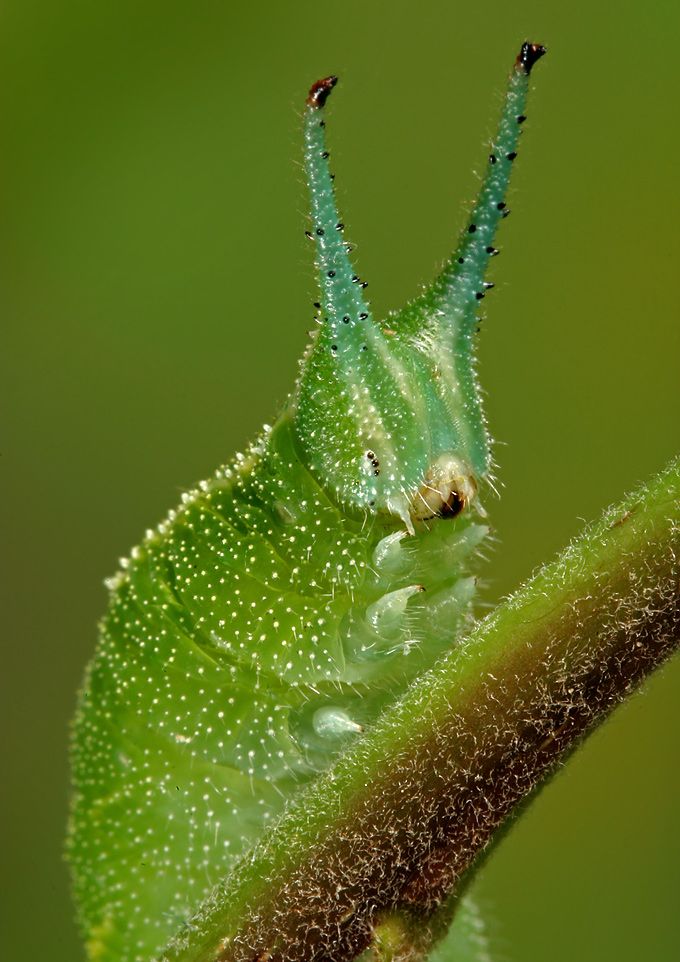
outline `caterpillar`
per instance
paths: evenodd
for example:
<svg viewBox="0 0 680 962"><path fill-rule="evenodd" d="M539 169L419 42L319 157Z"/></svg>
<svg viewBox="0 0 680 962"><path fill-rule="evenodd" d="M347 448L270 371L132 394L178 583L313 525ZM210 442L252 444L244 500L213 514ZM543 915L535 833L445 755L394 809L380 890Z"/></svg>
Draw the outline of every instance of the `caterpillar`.
<svg viewBox="0 0 680 962"><path fill-rule="evenodd" d="M295 793L315 776L429 665L455 644L471 617L475 588L474 561L488 530L482 498L490 483L491 455L475 371L475 339L480 302L493 284L484 281L497 226L509 212L505 199L523 122L531 68L545 51L541 45L524 43L511 71L499 124L477 200L454 253L430 288L381 322L374 317L365 295L366 284L354 271L336 203L325 138L326 104L338 78L329 76L312 85L304 111L304 147L319 284L317 324L294 390L279 418L245 452L182 496L182 504L145 537L109 582L110 601L79 699L72 735L73 792L68 847L80 923L92 962L149 962L234 860Z"/></svg>

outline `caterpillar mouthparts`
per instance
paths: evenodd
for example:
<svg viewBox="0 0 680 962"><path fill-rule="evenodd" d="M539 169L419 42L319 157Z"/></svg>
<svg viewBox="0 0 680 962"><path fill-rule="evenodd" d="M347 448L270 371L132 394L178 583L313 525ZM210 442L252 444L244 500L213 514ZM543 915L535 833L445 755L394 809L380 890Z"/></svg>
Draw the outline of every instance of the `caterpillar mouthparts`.
<svg viewBox="0 0 680 962"><path fill-rule="evenodd" d="M454 518L462 511L470 506L477 493L477 482L474 476L459 459L449 455L443 455L427 469L423 481L411 503L410 516L413 521L428 521L437 518Z"/></svg>
<svg viewBox="0 0 680 962"><path fill-rule="evenodd" d="M522 127L530 72L545 48L525 42L511 72L502 113L478 199L454 253L430 288L385 321L376 320L365 297L366 283L354 272L336 204L325 139L325 109L338 78L332 75L312 85L305 107L304 137L319 285L319 322L297 384L279 419L247 452L184 495L181 504L132 553L110 585L110 598L94 657L88 669L73 728L72 755L74 789L68 847L83 933L92 962L149 962L284 802L331 763L344 744L371 726L380 711L457 640L469 620L477 582L470 570L487 529L478 493L489 476L491 456L473 362L479 303L491 285L483 280L498 224L508 213L505 197Z"/></svg>

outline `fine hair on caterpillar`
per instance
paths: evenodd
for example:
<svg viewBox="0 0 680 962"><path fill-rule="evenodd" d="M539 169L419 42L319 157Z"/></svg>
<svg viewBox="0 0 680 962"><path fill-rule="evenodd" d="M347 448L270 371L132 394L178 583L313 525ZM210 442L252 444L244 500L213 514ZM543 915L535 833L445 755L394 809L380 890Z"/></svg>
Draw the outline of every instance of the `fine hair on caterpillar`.
<svg viewBox="0 0 680 962"><path fill-rule="evenodd" d="M319 320L294 390L279 417L249 449L183 496L181 505L145 537L110 583L110 602L80 698L73 734L73 802L68 846L81 922L90 958L99 962L149 962L241 852L294 794L328 765L347 742L360 736L413 679L453 646L471 619L476 586L474 562L488 531L482 502L492 461L475 369L475 345L480 301L493 285L484 280L498 223L508 214L505 197L522 127L531 69L545 48L525 43L511 70L503 110L479 194L455 251L431 286L402 309L379 321L365 298L366 284L352 267L328 165L325 111L337 77L322 78L309 91L304 114L304 144L319 287Z"/></svg>

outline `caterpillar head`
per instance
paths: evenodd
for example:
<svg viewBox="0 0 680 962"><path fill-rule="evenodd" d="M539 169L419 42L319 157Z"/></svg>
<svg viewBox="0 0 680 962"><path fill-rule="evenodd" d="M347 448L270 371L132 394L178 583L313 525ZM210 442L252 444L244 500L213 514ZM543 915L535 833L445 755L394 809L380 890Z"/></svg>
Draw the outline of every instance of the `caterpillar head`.
<svg viewBox="0 0 680 962"><path fill-rule="evenodd" d="M305 112L305 156L311 199L312 229L306 233L316 244L319 278L318 325L305 358L294 402L295 431L308 468L345 508L394 515L410 529L435 517L453 517L470 506L490 467L490 450L474 368L474 345L480 302L493 285L483 282L487 262L498 252L492 243L498 221L508 213L504 199L522 123L529 72L545 48L525 43L513 68L501 122L478 201L464 229L457 249L434 284L406 307L381 322L374 318L364 294L367 285L352 268L342 222L337 212L325 140L325 104L338 79L330 76L312 85Z"/></svg>

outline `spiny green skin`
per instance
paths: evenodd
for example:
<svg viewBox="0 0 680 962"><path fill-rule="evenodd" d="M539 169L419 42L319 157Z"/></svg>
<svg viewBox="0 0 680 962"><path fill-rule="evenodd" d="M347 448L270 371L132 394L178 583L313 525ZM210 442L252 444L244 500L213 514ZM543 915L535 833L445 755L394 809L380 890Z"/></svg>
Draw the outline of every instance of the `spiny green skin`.
<svg viewBox="0 0 680 962"><path fill-rule="evenodd" d="M322 322L305 362L297 391L278 423L246 454L183 497L183 503L133 554L113 581L109 608L80 699L73 740L74 795L69 846L76 895L90 959L106 962L148 962L290 795L319 771L460 634L475 590L469 562L486 531L474 496L489 467L489 449L471 364L476 300L512 159L492 165L473 215L476 232L466 231L458 253L429 293L380 326L371 320L342 243L323 144L322 107L335 81L332 77L312 87L306 115L306 154L322 284ZM535 48L533 57L515 65L495 149L500 159L514 151Z"/></svg>
<svg viewBox="0 0 680 962"><path fill-rule="evenodd" d="M191 494L174 518L136 552L113 595L81 704L74 761L76 797L71 851L79 903L85 908L94 959L148 959L176 928L208 886L225 873L235 853L259 833L263 820L281 808L282 799L323 767L344 738L314 731L315 712L333 705L362 727L416 674L453 643L473 591L473 581L460 572L486 530L466 516L405 541L382 541L398 528L389 517L369 521L344 515L300 464L287 416L277 425L258 453ZM416 595L403 613L392 607L397 623L374 628L367 609L391 592L416 583L427 585L428 606Z"/></svg>

